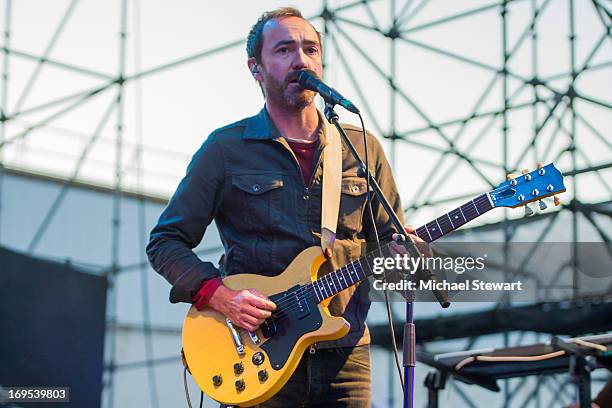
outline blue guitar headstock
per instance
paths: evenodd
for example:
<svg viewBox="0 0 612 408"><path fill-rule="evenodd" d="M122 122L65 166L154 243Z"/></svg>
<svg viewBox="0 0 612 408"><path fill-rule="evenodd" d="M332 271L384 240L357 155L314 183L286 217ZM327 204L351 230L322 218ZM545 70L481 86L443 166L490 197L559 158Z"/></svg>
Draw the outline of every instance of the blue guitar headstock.
<svg viewBox="0 0 612 408"><path fill-rule="evenodd" d="M563 176L557 168L552 163L531 172L525 171L519 176L509 177L507 181L502 183L489 193L494 207L508 207L515 208L566 191L563 181ZM546 205L541 201L540 208L545 209ZM555 197L555 206L559 203L557 197Z"/></svg>

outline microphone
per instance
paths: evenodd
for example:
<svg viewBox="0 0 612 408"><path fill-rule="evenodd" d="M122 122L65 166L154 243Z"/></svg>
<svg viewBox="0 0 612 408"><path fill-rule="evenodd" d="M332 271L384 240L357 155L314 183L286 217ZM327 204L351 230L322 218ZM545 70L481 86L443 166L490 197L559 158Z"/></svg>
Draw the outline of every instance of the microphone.
<svg viewBox="0 0 612 408"><path fill-rule="evenodd" d="M303 88L319 93L327 103L334 105L339 104L349 111L356 114L360 112L358 108L350 101L342 96L339 92L322 82L314 72L309 70L301 70L297 75L297 80Z"/></svg>

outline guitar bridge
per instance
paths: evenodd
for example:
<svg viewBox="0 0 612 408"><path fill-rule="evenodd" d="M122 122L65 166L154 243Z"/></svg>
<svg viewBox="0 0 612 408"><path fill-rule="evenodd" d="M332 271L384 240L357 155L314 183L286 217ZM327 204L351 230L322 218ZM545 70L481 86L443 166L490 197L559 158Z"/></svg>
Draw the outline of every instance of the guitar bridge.
<svg viewBox="0 0 612 408"><path fill-rule="evenodd" d="M249 335L252 342L256 345L258 345L260 342L260 340L256 332L248 332Z"/></svg>
<svg viewBox="0 0 612 408"><path fill-rule="evenodd" d="M244 346L242 342L239 334L233 325L229 318L226 318L226 324L229 330L237 352L239 356L240 356L244 355L245 351Z"/></svg>

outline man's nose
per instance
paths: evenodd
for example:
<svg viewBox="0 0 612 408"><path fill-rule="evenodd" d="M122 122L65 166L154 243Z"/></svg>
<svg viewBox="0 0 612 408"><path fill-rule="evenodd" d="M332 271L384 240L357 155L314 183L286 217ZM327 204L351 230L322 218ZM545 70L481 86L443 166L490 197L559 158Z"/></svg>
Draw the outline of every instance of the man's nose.
<svg viewBox="0 0 612 408"><path fill-rule="evenodd" d="M296 70L300 70L307 69L308 67L308 63L306 55L300 47L296 52L294 56L293 65L293 69Z"/></svg>

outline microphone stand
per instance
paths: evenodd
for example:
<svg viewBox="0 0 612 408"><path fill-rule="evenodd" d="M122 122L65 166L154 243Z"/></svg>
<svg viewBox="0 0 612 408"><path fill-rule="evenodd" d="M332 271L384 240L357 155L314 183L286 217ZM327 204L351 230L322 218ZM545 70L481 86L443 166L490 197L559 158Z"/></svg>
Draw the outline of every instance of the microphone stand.
<svg viewBox="0 0 612 408"><path fill-rule="evenodd" d="M405 294L406 302L406 321L404 327L403 352L404 380L404 408L414 408L414 372L416 364L416 334L414 321L413 317L414 313L414 308L415 292L406 290ZM324 113L329 123L333 124L337 129L345 143L358 163L360 175L369 175L369 182L376 197L389 216L398 232L404 232L405 230L399 218L384 195L380 187L371 172L366 172L365 166L354 146L338 122L339 117L333 109L333 105L326 103ZM447 296L444 292L435 290L434 295L443 308L450 306ZM409 235L406 247L411 257L419 257L419 251ZM434 277L431 271L424 269L424 276Z"/></svg>

